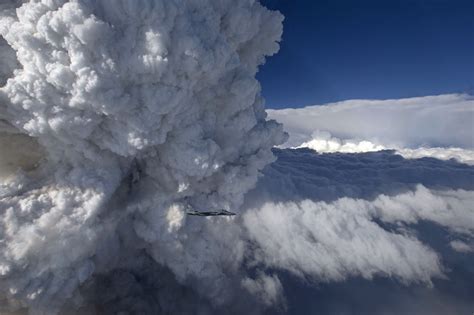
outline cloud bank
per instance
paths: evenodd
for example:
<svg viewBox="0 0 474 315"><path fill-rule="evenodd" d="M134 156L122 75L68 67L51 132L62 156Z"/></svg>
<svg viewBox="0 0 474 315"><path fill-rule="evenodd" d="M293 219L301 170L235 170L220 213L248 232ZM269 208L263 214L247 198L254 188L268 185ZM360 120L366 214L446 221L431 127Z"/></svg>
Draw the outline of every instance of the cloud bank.
<svg viewBox="0 0 474 315"><path fill-rule="evenodd" d="M473 96L462 94L454 94L391 100L351 100L319 106L311 106L295 109L267 110L270 117L284 124L286 129L290 134L290 138L285 147L296 147L314 139L328 140L328 132L334 138L349 141L353 145L346 145L346 150L355 144L364 145L363 141L371 142L375 147L366 148L371 151L376 151L377 144L389 148L395 148L416 149L422 147L455 147L472 150L474 146L474 114L473 110L474 100ZM352 152L359 151L354 148Z"/></svg>
<svg viewBox="0 0 474 315"><path fill-rule="evenodd" d="M280 268L313 283L343 281L342 285L328 284L323 288L328 292L333 292L334 296L317 289L304 289L325 297L313 304L300 299L292 302L316 308L323 314L383 313L392 314L402 313L435 314L471 312L474 307L469 296L464 293L474 277L474 271L468 265L472 264L474 174L472 167L474 156L473 146L474 100L470 95L442 95L429 97L382 101L356 100L298 109L268 110L269 116L283 123L291 139L281 147L299 148L295 150L277 150L278 161L265 169L265 175L249 196L259 202L249 203L250 211L245 214L245 223L252 238L259 243L261 261L272 268ZM402 283L419 281L432 284L435 289L427 290L410 283L402 292L389 282L379 282L379 275L398 279ZM360 303L351 302L351 293L366 284L355 281L357 277L370 279L371 288L359 295ZM376 296L379 289L394 297L379 304L370 302L371 296ZM409 301L407 293L417 296L417 301ZM453 281L451 286L445 285L446 281ZM331 304L332 298L340 302Z"/></svg>
<svg viewBox="0 0 474 315"><path fill-rule="evenodd" d="M453 160L445 161L432 158L406 159L392 151L371 152L354 154L346 153L318 154L310 149L276 150L278 160L266 168L257 188L247 194L248 208L243 217L246 234L254 245L253 263L263 269L279 270L299 279L299 284L282 281L285 290L292 293L288 299L294 310L291 314L300 314L312 308L322 314L385 313L389 314L410 313L424 314L465 313L474 307L468 289L474 277L472 267L472 243L474 239L474 167ZM372 301L381 289L392 298ZM355 291L359 297L357 304L351 297ZM382 278L396 279L388 282L381 282ZM417 300L409 301L410 293ZM306 300L296 296L307 296ZM396 282L402 283L402 290Z"/></svg>
<svg viewBox="0 0 474 315"><path fill-rule="evenodd" d="M248 205L251 210L244 215L244 222L251 236L258 242L262 251L260 258L270 266L283 268L303 277L311 276L318 281L341 280L351 275L360 275L368 279L379 273L397 277L404 281L429 281L432 276L443 275L440 259L437 254L423 244L404 227L423 221L429 221L445 227L455 233L471 236L474 230L473 202L474 174L473 167L456 162L425 159L406 160L390 151L360 154L317 154L309 149L277 151L278 161L267 168L257 188L249 194L249 200L259 200ZM395 229L387 228L386 224L395 225Z"/></svg>

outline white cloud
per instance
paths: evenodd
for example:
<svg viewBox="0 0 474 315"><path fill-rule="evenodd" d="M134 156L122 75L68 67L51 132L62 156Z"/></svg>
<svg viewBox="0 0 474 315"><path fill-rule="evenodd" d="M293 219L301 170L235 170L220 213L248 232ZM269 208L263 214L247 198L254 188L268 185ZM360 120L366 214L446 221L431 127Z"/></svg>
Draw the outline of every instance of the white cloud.
<svg viewBox="0 0 474 315"><path fill-rule="evenodd" d="M394 100L353 100L329 104L321 106L312 106L295 109L267 110L270 117L283 123L290 136L286 146L294 147L312 139L311 135L317 130L329 132L333 136L340 139L356 139L369 141L373 143L397 148L440 147L458 147L468 149L474 148L473 128L474 124L474 100L472 96L455 94L451 95L432 96Z"/></svg>
<svg viewBox="0 0 474 315"><path fill-rule="evenodd" d="M406 158L413 159L426 157L430 157L442 160L454 159L460 162L465 163L470 165L474 165L474 150L465 149L459 148L442 148L438 147L432 148L423 148L412 149L403 148L401 149L397 149L396 152Z"/></svg>
<svg viewBox="0 0 474 315"><path fill-rule="evenodd" d="M223 245L234 229L229 222L228 234L212 246L207 245L222 231L207 220L190 220L184 214L184 206L190 206L196 209L237 208L242 204L244 193L255 185L260 170L275 159L270 148L286 140L281 125L266 119L259 84L255 77L259 65L269 56L277 52L282 31L282 15L268 10L255 1L216 0L173 2L163 0L77 1L2 1L0 8L0 58L0 141L7 143L0 153L1 188L0 203L0 265L1 272L0 299L30 309L31 314L53 314L67 301L80 300L78 288L99 273L113 272L114 268L132 269L132 263L123 257L133 253L153 257L156 264L168 266L183 285L189 278L200 278L193 286L203 288L202 295L218 305L227 299L225 270L235 271L242 260L242 244L229 249ZM0 304L0 312L9 307Z"/></svg>
<svg viewBox="0 0 474 315"><path fill-rule="evenodd" d="M283 123L290 137L283 147L308 147L321 153L342 152L347 153L370 152L388 149L395 149L398 153L406 158L413 158L430 157L447 160L452 158L468 164L474 164L474 97L467 95L441 95L397 100L353 100L319 106L313 106L296 109L266 110L271 118Z"/></svg>
<svg viewBox="0 0 474 315"><path fill-rule="evenodd" d="M455 240L450 242L450 245L455 251L463 253L469 253L474 252L474 248L473 244L469 244L459 240Z"/></svg>
<svg viewBox="0 0 474 315"><path fill-rule="evenodd" d="M331 134L327 132L316 131L311 135L312 139L297 146L296 148L309 148L321 153L333 153L337 152L348 153L354 153L375 152L383 150L389 150L394 149L397 153L405 158L412 159L427 157L430 157L442 160L447 160L454 159L460 162L472 165L474 164L474 150L458 148L422 147L414 149L406 148L386 147L382 145L373 143L366 140L342 140L331 136Z"/></svg>
<svg viewBox="0 0 474 315"><path fill-rule="evenodd" d="M317 281L340 281L352 276L360 276L370 279L376 275L396 277L406 282L418 281L429 282L432 277L442 276L441 262L437 254L410 235L387 231L372 220L376 217L370 216L370 211L374 206L369 202L347 198L343 198L332 203L316 202L305 200L299 203L290 202L278 204L269 203L258 209L245 214L245 225L251 238L257 243L261 253L256 257L270 267L288 270L299 276Z"/></svg>
<svg viewBox="0 0 474 315"><path fill-rule="evenodd" d="M243 287L247 289L250 293L257 296L265 304L269 306L284 303L283 290L282 285L277 275L273 275L269 276L264 274L260 274L256 279L246 278L242 280Z"/></svg>
<svg viewBox="0 0 474 315"><path fill-rule="evenodd" d="M443 277L443 270L441 259L435 251L418 240L415 225L422 221L435 223L454 233L459 233L469 238L474 237L474 212L473 169L469 166L440 161L434 164L429 160L410 161L399 157L393 160L394 154L376 152L357 155L333 154L317 154L308 150L277 151L278 161L265 170L265 176L254 191L249 194L247 204L250 210L244 214L244 225L257 250L255 260L269 267L287 270L301 277L316 281L340 281L352 276L360 276L369 279L375 276L387 276L397 278L404 282L430 282L433 277ZM456 165L460 165L458 175L464 173L465 178L456 178ZM443 175L437 174L443 167L446 171Z"/></svg>
<svg viewBox="0 0 474 315"><path fill-rule="evenodd" d="M471 206L474 202L474 192L462 190L449 190L433 192L422 186L418 186L416 191L399 195L394 198L389 196L381 195L373 202L375 207L370 211L375 211L377 217L387 222L408 222L415 223L421 220L432 221L451 230L461 233L465 233L469 235L474 235L474 211Z"/></svg>

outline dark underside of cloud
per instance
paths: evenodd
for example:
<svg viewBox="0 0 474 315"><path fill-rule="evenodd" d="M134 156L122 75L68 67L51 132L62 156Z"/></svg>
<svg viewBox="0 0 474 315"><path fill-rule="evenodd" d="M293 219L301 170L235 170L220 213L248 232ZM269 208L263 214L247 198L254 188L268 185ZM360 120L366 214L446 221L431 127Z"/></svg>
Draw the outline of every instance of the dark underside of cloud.
<svg viewBox="0 0 474 315"><path fill-rule="evenodd" d="M461 190L474 191L474 167L451 160L444 161L432 158L406 159L390 151L384 151L352 154L346 153L319 154L309 149L275 149L278 160L265 169L257 187L247 195L247 200L259 202L250 206L258 208L268 201L290 203L308 199L318 202L323 201L329 203L345 197L372 201L381 195L394 196L415 191L418 184L437 191ZM421 283L403 283L393 278L376 276L370 280L359 276L350 277L344 281L324 282L309 278L296 276L284 271L277 271L284 290L288 307L284 313L293 314L472 314L474 307L474 254L470 252L457 252L449 245L452 240L459 239L472 244L472 234L459 234L435 222L421 219L417 222L404 225L424 244L439 254L445 269L445 278L433 279L432 286ZM396 231L400 225L372 218L378 225L388 231ZM269 310L268 315L275 311Z"/></svg>
<svg viewBox="0 0 474 315"><path fill-rule="evenodd" d="M417 159L406 159L391 150L359 153L332 153L320 154L310 149L273 149L278 158L277 162L270 165L263 171L265 176L260 179L258 188L249 194L256 193L261 194L271 190L271 199L265 200L260 197L246 198L251 200L281 202L302 200L306 199L330 202L345 197L371 200L381 194L392 196L415 189L419 184L432 189L453 189L474 190L474 167L459 162L453 159L445 161L428 157Z"/></svg>
<svg viewBox="0 0 474 315"><path fill-rule="evenodd" d="M280 279L284 285L288 306L287 314L337 314L341 315L360 314L383 314L387 315L408 314L462 314L471 315L474 308L473 296L474 288L474 270L468 269L470 262L472 263L472 254L469 259L463 255L457 254L452 265L452 270L449 274L449 280L435 280L433 289L419 284L407 286L386 278L378 278L371 280L356 278L338 283L327 283L316 286L303 284L293 277L282 275ZM449 255L455 255L452 251ZM437 231L442 235L442 231ZM272 314L271 310L267 314Z"/></svg>
<svg viewBox="0 0 474 315"><path fill-rule="evenodd" d="M358 277L351 278L341 282L320 283L304 282L299 278L283 272L278 273L284 289L287 303L287 309L280 313L299 315L306 314L337 315L374 314L395 315L404 314L423 315L434 314L438 315L451 314L460 314L471 315L474 308L474 268L472 262L474 258L474 254L458 253L447 245L452 238L451 234L439 226L427 222L423 222L411 227L418 231L419 238L443 256L445 266L449 269L447 273L447 279L435 279L432 287L422 284L415 284L407 285L390 278L379 277L369 280ZM264 314L273 314L276 310L270 309Z"/></svg>

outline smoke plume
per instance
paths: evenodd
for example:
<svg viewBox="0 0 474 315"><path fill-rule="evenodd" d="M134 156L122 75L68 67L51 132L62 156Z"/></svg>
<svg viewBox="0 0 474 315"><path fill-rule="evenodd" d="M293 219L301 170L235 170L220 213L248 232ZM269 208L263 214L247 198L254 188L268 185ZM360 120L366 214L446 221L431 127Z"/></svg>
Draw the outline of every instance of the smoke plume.
<svg viewBox="0 0 474 315"><path fill-rule="evenodd" d="M109 288L110 301L131 289L139 276L156 278L155 286L169 282L160 270L165 267L171 270L177 286L187 284L200 290L199 296L213 301L214 306L225 302L233 293L226 289L234 285L233 276L243 258L242 242L225 236L221 229L234 229L230 221L215 225L212 220L194 220L186 218L185 207L201 210L223 208L238 212L245 192L255 185L260 170L275 159L270 149L286 140L280 124L267 120L255 75L264 58L277 52L282 30L282 16L261 6L258 1L208 0L179 1L151 0L144 1L32 0L7 2L1 5L0 32L1 79L0 102L0 174L1 178L0 203L0 291L2 311L28 310L32 314L52 314L61 310L67 302L72 309L79 309L89 302L86 288L101 286L99 278L120 281L121 293ZM253 293L270 281L264 278L263 282L245 282Z"/></svg>

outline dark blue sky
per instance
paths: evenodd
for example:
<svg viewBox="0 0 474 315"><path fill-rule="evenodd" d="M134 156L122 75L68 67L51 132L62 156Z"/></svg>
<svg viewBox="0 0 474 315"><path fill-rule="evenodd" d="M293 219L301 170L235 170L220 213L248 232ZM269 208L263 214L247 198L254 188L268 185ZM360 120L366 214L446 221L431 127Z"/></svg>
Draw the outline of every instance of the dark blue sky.
<svg viewBox="0 0 474 315"><path fill-rule="evenodd" d="M474 93L474 0L261 0L268 8L280 10L285 16L283 40L279 54L269 59L258 75L263 87L263 92L269 108L295 107L356 98L398 98L460 92Z"/></svg>

